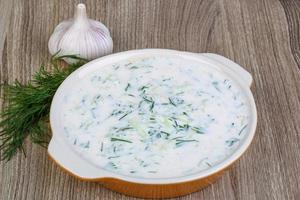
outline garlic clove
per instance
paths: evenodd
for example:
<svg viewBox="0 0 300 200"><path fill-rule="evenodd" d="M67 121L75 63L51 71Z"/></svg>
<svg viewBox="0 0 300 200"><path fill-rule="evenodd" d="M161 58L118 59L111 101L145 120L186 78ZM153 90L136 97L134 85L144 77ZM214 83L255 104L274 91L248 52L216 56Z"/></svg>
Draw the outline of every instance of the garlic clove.
<svg viewBox="0 0 300 200"><path fill-rule="evenodd" d="M54 55L58 51L58 47L57 49L60 39L61 38L62 38L65 32L65 29L68 29L71 25L72 21L70 20L66 20L68 21L61 22L55 29L55 30L51 36L48 43L48 47L50 54Z"/></svg>
<svg viewBox="0 0 300 200"><path fill-rule="evenodd" d="M48 46L49 52L53 55L59 51L59 55L76 55L83 58L90 60L112 53L113 49L113 42L107 27L100 22L93 20L87 18L86 12L86 8L84 4L78 4L74 19L67 20L59 24L55 29L49 40ZM74 62L74 60L70 59L65 60L70 63Z"/></svg>

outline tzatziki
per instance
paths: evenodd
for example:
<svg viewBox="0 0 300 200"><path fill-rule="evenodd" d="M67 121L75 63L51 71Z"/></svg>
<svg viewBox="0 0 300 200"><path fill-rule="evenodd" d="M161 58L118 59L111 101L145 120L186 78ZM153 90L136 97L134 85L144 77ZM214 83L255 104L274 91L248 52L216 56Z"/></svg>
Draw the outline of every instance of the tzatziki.
<svg viewBox="0 0 300 200"><path fill-rule="evenodd" d="M113 64L101 67L88 73L65 94L61 112L61 120L63 125L65 138L71 146L81 157L99 167L112 172L129 176L149 178L165 178L178 177L193 174L209 168L221 162L229 156L237 149L247 132L249 117L249 103L238 83L216 68L206 66L196 61L174 56L162 56L138 57L117 62Z"/></svg>

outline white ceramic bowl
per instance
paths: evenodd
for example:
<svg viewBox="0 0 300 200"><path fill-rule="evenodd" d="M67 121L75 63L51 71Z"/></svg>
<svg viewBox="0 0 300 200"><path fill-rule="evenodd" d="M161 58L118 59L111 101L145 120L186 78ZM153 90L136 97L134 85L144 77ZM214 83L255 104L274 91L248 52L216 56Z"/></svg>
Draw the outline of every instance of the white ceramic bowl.
<svg viewBox="0 0 300 200"><path fill-rule="evenodd" d="M205 53L199 54L172 50L160 49L142 49L123 52L114 54L97 59L84 65L70 75L59 87L53 99L50 114L50 122L53 135L48 148L48 152L51 158L61 167L71 174L83 180L100 181L107 187L120 192L133 196L154 198L171 197L183 195L197 190L215 180L223 171L240 157L246 150L249 146L254 136L256 127L257 119L256 106L250 88L252 81L251 75L239 65L222 56L215 54ZM95 166L91 164L74 152L63 134L62 123L59 119L64 93L72 88L73 85L81 80L84 75L94 70L106 65L137 56L142 55L174 55L185 58L191 59L204 64L208 67L216 68L232 78L242 89L250 105L250 118L247 129L248 131L236 150L233 154L220 163L196 174L173 178L138 178L117 174Z"/></svg>

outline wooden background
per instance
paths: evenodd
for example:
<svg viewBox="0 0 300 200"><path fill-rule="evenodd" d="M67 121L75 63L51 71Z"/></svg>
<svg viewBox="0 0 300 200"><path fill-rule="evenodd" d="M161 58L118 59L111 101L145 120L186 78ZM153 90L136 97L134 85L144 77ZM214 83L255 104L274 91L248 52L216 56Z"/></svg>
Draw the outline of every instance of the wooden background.
<svg viewBox="0 0 300 200"><path fill-rule="evenodd" d="M132 49L145 48L166 48L184 50L195 52L214 52L228 57L246 68L253 75L254 81L252 88L258 109L258 125L255 138L250 148L237 164L217 182L203 190L180 199L184 200L219 199L248 199L271 200L300 199L300 30L300 1L296 0L149 0L87 0L86 3L90 17L102 21L110 29L114 42L114 52ZM36 71L41 63L47 61L50 57L47 47L48 39L54 28L59 22L72 16L77 1L67 0L0 0L0 82L17 79L23 82L30 80L31 75ZM9 162L0 164L0 200L24 199L33 200L95 200L126 200L130 198L102 188L100 184L82 182L64 173L47 157L46 149L26 142L27 158L20 153Z"/></svg>

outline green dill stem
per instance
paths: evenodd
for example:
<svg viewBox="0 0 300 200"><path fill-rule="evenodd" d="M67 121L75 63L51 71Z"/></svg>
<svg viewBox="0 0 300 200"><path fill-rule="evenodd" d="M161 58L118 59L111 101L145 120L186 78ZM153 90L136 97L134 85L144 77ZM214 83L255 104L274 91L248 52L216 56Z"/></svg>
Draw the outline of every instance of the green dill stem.
<svg viewBox="0 0 300 200"><path fill-rule="evenodd" d="M183 143L192 142L199 142L196 140L188 140L176 139L176 145L179 145Z"/></svg>
<svg viewBox="0 0 300 200"><path fill-rule="evenodd" d="M204 130L201 128L196 127L192 127L192 130L199 134L204 134Z"/></svg>
<svg viewBox="0 0 300 200"><path fill-rule="evenodd" d="M239 131L238 135L242 135L240 134L245 130L248 125L247 123L246 125L242 127L243 128Z"/></svg>
<svg viewBox="0 0 300 200"><path fill-rule="evenodd" d="M178 139L175 141L180 142L197 142L199 141L192 139L194 140L188 140Z"/></svg>
<svg viewBox="0 0 300 200"><path fill-rule="evenodd" d="M106 159L108 159L119 158L121 156L111 156Z"/></svg>
<svg viewBox="0 0 300 200"><path fill-rule="evenodd" d="M212 165L208 162L206 160L205 164L210 167L212 167Z"/></svg>
<svg viewBox="0 0 300 200"><path fill-rule="evenodd" d="M128 83L125 89L125 91L127 91L131 85L129 84L131 83Z"/></svg>
<svg viewBox="0 0 300 200"><path fill-rule="evenodd" d="M183 112L183 115L187 116L189 115L185 112Z"/></svg>
<svg viewBox="0 0 300 200"><path fill-rule="evenodd" d="M146 89L150 87L147 86L143 86L138 89L139 90L141 91Z"/></svg>
<svg viewBox="0 0 300 200"><path fill-rule="evenodd" d="M161 133L166 135L167 137L170 136L170 133L168 133L164 131L160 131Z"/></svg>
<svg viewBox="0 0 300 200"><path fill-rule="evenodd" d="M118 119L118 120L122 120L124 118L129 114L132 112L129 112L125 114Z"/></svg>
<svg viewBox="0 0 300 200"><path fill-rule="evenodd" d="M121 117L118 119L121 120L129 114L127 113L125 114Z"/></svg>
<svg viewBox="0 0 300 200"><path fill-rule="evenodd" d="M170 99L172 98L168 98L170 104L176 107L177 105Z"/></svg>
<svg viewBox="0 0 300 200"><path fill-rule="evenodd" d="M230 139L225 141L226 144L230 147L234 145L235 143L239 141L240 140L236 138L232 138Z"/></svg>
<svg viewBox="0 0 300 200"><path fill-rule="evenodd" d="M176 140L180 138L183 138L183 136L179 136L171 139L172 140Z"/></svg>
<svg viewBox="0 0 300 200"><path fill-rule="evenodd" d="M101 142L101 146L100 150L102 153L103 149L103 145L104 146L103 142Z"/></svg>
<svg viewBox="0 0 300 200"><path fill-rule="evenodd" d="M117 132L129 130L133 129L133 127L123 127L125 128L121 128L117 130Z"/></svg>
<svg viewBox="0 0 300 200"><path fill-rule="evenodd" d="M150 110L152 113L155 103L154 101L153 101L150 106Z"/></svg>
<svg viewBox="0 0 300 200"><path fill-rule="evenodd" d="M142 98L147 102L153 103L152 102L154 101L151 99L149 99L145 97Z"/></svg>
<svg viewBox="0 0 300 200"><path fill-rule="evenodd" d="M111 138L111 141L115 141L124 142L131 143L133 142L128 140L117 138Z"/></svg>

